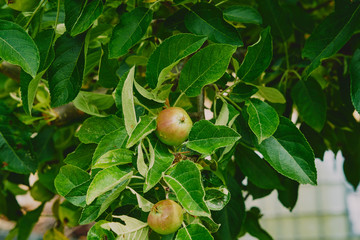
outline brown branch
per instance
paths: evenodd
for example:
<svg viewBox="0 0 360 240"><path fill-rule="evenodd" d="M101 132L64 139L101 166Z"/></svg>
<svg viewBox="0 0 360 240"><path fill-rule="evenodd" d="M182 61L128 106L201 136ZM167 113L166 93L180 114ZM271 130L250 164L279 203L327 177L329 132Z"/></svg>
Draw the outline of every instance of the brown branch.
<svg viewBox="0 0 360 240"><path fill-rule="evenodd" d="M20 74L21 68L19 66L11 64L11 63L4 61L1 63L0 64L0 73L1 73L16 81L18 84L20 81Z"/></svg>

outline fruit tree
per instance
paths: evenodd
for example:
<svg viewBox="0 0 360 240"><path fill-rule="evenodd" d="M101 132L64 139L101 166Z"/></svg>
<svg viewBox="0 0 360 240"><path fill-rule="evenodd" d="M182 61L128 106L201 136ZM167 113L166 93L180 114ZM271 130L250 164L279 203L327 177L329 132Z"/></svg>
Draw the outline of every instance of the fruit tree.
<svg viewBox="0 0 360 240"><path fill-rule="evenodd" d="M299 184L317 184L316 161L322 161L325 151L341 152L345 159L343 169L347 180L356 190L360 181L360 18L360 0L39 0L0 0L0 216L15 223L7 238L27 239L48 205L52 211L53 224L44 235L44 239L67 239L67 229L85 225L87 239L222 239L237 239L248 233L259 239L272 239L260 225L261 209L247 207L249 200L265 197L275 191L283 206L291 211L296 206ZM28 195L40 204L37 208L27 209L18 202L20 195Z"/></svg>

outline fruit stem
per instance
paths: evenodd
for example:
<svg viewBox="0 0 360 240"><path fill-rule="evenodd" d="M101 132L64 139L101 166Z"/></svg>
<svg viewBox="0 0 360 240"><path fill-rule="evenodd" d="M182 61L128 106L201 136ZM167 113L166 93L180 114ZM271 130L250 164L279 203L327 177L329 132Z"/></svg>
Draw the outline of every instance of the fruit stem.
<svg viewBox="0 0 360 240"><path fill-rule="evenodd" d="M173 107L176 107L180 99L181 99L184 94L184 92L181 92L177 99L173 105Z"/></svg>
<svg viewBox="0 0 360 240"><path fill-rule="evenodd" d="M38 6L37 7L32 14L30 18L24 27L24 29L27 29L31 22L37 12L41 7L45 1L45 0L42 0ZM46 2L47 4L48 0L46 0Z"/></svg>

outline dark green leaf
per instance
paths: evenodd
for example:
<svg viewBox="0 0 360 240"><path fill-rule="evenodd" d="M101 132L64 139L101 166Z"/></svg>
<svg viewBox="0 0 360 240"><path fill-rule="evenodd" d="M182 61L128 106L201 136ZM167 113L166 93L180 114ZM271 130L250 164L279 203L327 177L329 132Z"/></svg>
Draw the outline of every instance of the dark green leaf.
<svg viewBox="0 0 360 240"><path fill-rule="evenodd" d="M116 130L124 126L123 121L119 118L114 115L111 115L107 117L92 117L85 120L82 125L80 129L74 136L78 137L81 142L86 144L91 143L99 143L100 141L103 137L111 132Z"/></svg>
<svg viewBox="0 0 360 240"><path fill-rule="evenodd" d="M164 180L168 185L175 193L178 200L186 211L190 214L196 216L210 216L210 212L204 200L205 192L201 182L201 177L200 172L195 163L188 160L184 160L179 162L172 171L164 176Z"/></svg>
<svg viewBox="0 0 360 240"><path fill-rule="evenodd" d="M22 69L33 77L35 77L40 65L40 56L39 51L36 45L29 35L25 31L25 30L18 25L12 22L0 20L0 57L5 60L13 64L21 66Z"/></svg>
<svg viewBox="0 0 360 240"><path fill-rule="evenodd" d="M102 55L100 63L99 72L99 78L98 83L102 86L106 88L112 88L116 87L119 80L118 76L117 76L116 72L120 65L117 59L109 59L108 47L103 45L102 50Z"/></svg>
<svg viewBox="0 0 360 240"><path fill-rule="evenodd" d="M257 147L260 152L273 168L280 173L303 184L309 183L315 185L317 181L317 177L314 154L310 146L303 135L290 120L284 117L280 117L280 123L277 130L274 135L265 140L259 145Z"/></svg>
<svg viewBox="0 0 360 240"><path fill-rule="evenodd" d="M263 18L263 23L271 26L271 31L273 36L278 38L283 42L284 42L291 36L293 32L293 28L292 27L291 22L286 13L281 7L278 2L278 0L258 0L259 10Z"/></svg>
<svg viewBox="0 0 360 240"><path fill-rule="evenodd" d="M251 235L259 239L264 240L272 240L272 237L263 229L262 228L259 223L259 220L261 217L259 209L255 208L252 208L251 210L247 212L246 217L246 219L244 223L244 226L247 232Z"/></svg>
<svg viewBox="0 0 360 240"><path fill-rule="evenodd" d="M146 70L146 75L148 83L151 88L155 88L163 83L166 77L170 72L175 65L179 63L180 60L191 54L199 49L206 40L207 38L203 36L198 36L186 33L182 33L168 38L157 47L150 57L147 64Z"/></svg>
<svg viewBox="0 0 360 240"><path fill-rule="evenodd" d="M223 12L224 18L229 21L232 21L242 23L247 23L258 24L258 25L262 24L262 18L261 16L256 9L252 8L253 7L236 5L225 9Z"/></svg>
<svg viewBox="0 0 360 240"><path fill-rule="evenodd" d="M19 221L17 225L18 229L18 235L17 239L20 240L27 240L29 237L33 228L34 228L35 224L37 223L42 212L44 207L44 203L34 210L27 212L25 216L22 217Z"/></svg>
<svg viewBox="0 0 360 240"><path fill-rule="evenodd" d="M175 158L173 154L169 152L169 150L166 145L164 145L157 137L156 139L152 138L150 139L152 139L151 143L153 147L154 151L154 159L150 160L149 169L147 173L145 182L144 187L144 192L147 192L159 182L161 178L163 173L170 167L173 162ZM151 161L153 160L154 162Z"/></svg>
<svg viewBox="0 0 360 240"><path fill-rule="evenodd" d="M152 19L153 13L151 10L143 7L138 7L128 13L124 13L120 18L118 25L114 29L109 44L109 57L114 58L119 57L127 53L129 49L137 43L145 34L149 25L150 25Z"/></svg>
<svg viewBox="0 0 360 240"><path fill-rule="evenodd" d="M69 26L66 26L68 31L71 33L71 36L75 36L87 30L100 15L102 12L103 8L103 4L102 0L88 0L87 2L86 0L86 5L84 4L81 10L80 15L76 16L76 20L74 24L71 27L71 29L68 29ZM65 13L67 18L69 14L72 14L71 11L68 15L67 11L70 8L66 7L65 8ZM68 1L66 1L64 6L67 6ZM80 2L82 2L78 0L74 0Z"/></svg>
<svg viewBox="0 0 360 240"><path fill-rule="evenodd" d="M18 155L15 151L9 144L2 133L0 131L0 158L2 162L3 165L3 169L6 170L17 173L24 174L28 174L35 171L37 167L37 162L32 159L31 156L23 155Z"/></svg>
<svg viewBox="0 0 360 240"><path fill-rule="evenodd" d="M299 183L297 183L297 182L285 177L282 177L281 181L283 186L286 187L282 190L280 189L276 190L278 191L278 198L282 205L292 211L296 204L298 197Z"/></svg>
<svg viewBox="0 0 360 240"><path fill-rule="evenodd" d="M222 44L212 44L196 53L185 65L181 73L179 84L179 89L187 95L191 97L199 95L201 93L201 89L206 85L214 82L221 78L227 69L232 55L235 51L236 47L230 45Z"/></svg>
<svg viewBox="0 0 360 240"><path fill-rule="evenodd" d="M95 240L104 239L111 240L115 240L115 236L114 235L110 230L110 229L103 228L102 226L104 223L108 223L108 222L104 220L100 220L91 227L87 234L87 240Z"/></svg>
<svg viewBox="0 0 360 240"><path fill-rule="evenodd" d="M211 154L217 149L221 147L225 147L230 145L239 140L241 136L237 132L230 128L225 126L219 126L213 125L210 121L202 120L195 123L190 132L189 136L189 140L186 146L191 149L200 153L205 154Z"/></svg>
<svg viewBox="0 0 360 240"><path fill-rule="evenodd" d="M223 209L226 206L230 199L230 193L227 188L223 187L218 187L220 188L206 188L205 191L206 192L205 199L206 204L210 210L215 211L219 211Z"/></svg>
<svg viewBox="0 0 360 240"><path fill-rule="evenodd" d="M284 189L281 183L277 172L270 166L268 164L265 160L260 158L255 152L239 145L238 144L236 151L235 158L236 162L241 170L249 179L253 183L257 186L264 189Z"/></svg>
<svg viewBox="0 0 360 240"><path fill-rule="evenodd" d="M181 228L178 232L176 236L175 240L213 240L213 238L210 233L206 228L201 225L197 224L191 224L189 225L185 227L187 228Z"/></svg>
<svg viewBox="0 0 360 240"><path fill-rule="evenodd" d="M256 93L258 90L259 89L251 85L248 85L244 83L240 82L240 83L236 85L230 95L230 98L236 102L240 103L246 100Z"/></svg>
<svg viewBox="0 0 360 240"><path fill-rule="evenodd" d="M50 65L54 59L55 55L52 43L53 42L54 32L53 30L46 30L41 32L40 32L34 40L39 50L40 54L40 64L38 73L34 78L22 71L20 76L21 98L22 98L24 111L31 116L31 111L32 107L35 97L38 85L45 71Z"/></svg>
<svg viewBox="0 0 360 240"><path fill-rule="evenodd" d="M49 81L49 86L51 97L51 101L53 108L67 103L75 99L80 90L82 83L84 71L84 53L83 46L84 40L83 36L79 36L75 38L71 38L68 34L63 35L57 39L55 46L55 59L48 71Z"/></svg>
<svg viewBox="0 0 360 240"><path fill-rule="evenodd" d="M220 9L211 4L205 3L199 3L192 6L191 11L186 14L185 19L185 24L188 30L193 33L199 35L204 35L208 37L212 41L218 43L222 43L229 44L237 46L242 46L243 44L241 37L237 30L223 19L223 15Z"/></svg>
<svg viewBox="0 0 360 240"><path fill-rule="evenodd" d="M212 212L212 216L214 217L215 222L221 224L219 231L214 234L215 239L222 240L232 240L236 239L239 234L243 224L245 217L245 205L241 189L235 179L231 176L229 176L227 185L231 194L231 198L229 202L224 209L218 212Z"/></svg>
<svg viewBox="0 0 360 240"><path fill-rule="evenodd" d="M64 163L65 163L76 166L84 170L88 170L91 165L93 155L97 146L96 144L85 144L81 143L75 150L75 151L67 155L65 159L64 158Z"/></svg>
<svg viewBox="0 0 360 240"><path fill-rule="evenodd" d="M64 165L60 170L54 181L55 187L58 193L59 194L67 199L71 203L76 206L84 207L86 202L86 193L90 184L90 175L83 170L75 166L69 165Z"/></svg>
<svg viewBox="0 0 360 240"><path fill-rule="evenodd" d="M310 59L311 61L310 65L304 70L303 75L305 79L310 75L312 71L316 69L320 64L323 59L330 57L340 50L351 37L353 33L357 28L360 23L360 4L354 2L351 6L349 6L344 10L340 12L336 12L328 16L321 24L316 27L310 37L306 40L305 45L302 51L302 57Z"/></svg>
<svg viewBox="0 0 360 240"><path fill-rule="evenodd" d="M125 127L121 127L116 130L111 132L103 137L99 143L97 147L93 156L93 164L95 164L103 155L107 153L111 150L113 150L121 148L125 148L125 145L128 138ZM111 159L104 156L104 161L107 162L106 159Z"/></svg>
<svg viewBox="0 0 360 240"><path fill-rule="evenodd" d="M258 42L253 45L248 47L248 50L244 60L239 69L237 75L240 79L246 82L253 82L259 77L261 73L265 71L271 62L273 53L272 40L270 32L270 26L262 31Z"/></svg>
<svg viewBox="0 0 360 240"><path fill-rule="evenodd" d="M252 98L246 102L248 115L249 115L248 123L250 128L258 138L258 142L259 144L264 140L273 135L277 128L279 124L279 117L275 109L266 103L258 99Z"/></svg>
<svg viewBox="0 0 360 240"><path fill-rule="evenodd" d="M355 52L351 61L350 66L351 86L351 99L354 106L357 112L360 113L360 48L358 48Z"/></svg>
<svg viewBox="0 0 360 240"><path fill-rule="evenodd" d="M318 158L323 159L325 151L328 150L328 146L325 144L326 134L323 134L323 131L320 133L317 132L307 125L308 124L302 123L300 127L300 131L302 132L312 148L314 152L315 156L315 158Z"/></svg>
<svg viewBox="0 0 360 240"><path fill-rule="evenodd" d="M311 127L316 131L320 132L324 126L326 119L327 104L326 103L326 97L323 91L317 81L313 79L310 79L306 81L302 80L298 81L296 85L292 88L291 95L293 100L296 105L299 112L300 117Z"/></svg>

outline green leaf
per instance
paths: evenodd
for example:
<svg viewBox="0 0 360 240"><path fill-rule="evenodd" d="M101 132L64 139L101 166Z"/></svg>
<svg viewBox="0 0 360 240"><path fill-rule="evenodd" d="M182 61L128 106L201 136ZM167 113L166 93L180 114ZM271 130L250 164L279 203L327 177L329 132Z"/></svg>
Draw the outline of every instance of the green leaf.
<svg viewBox="0 0 360 240"><path fill-rule="evenodd" d="M136 126L132 132L127 142L126 147L126 148L130 148L131 147L143 139L152 132L155 131L157 125L156 124L156 119L155 117L151 117L146 115L147 116L144 116L140 117L140 121Z"/></svg>
<svg viewBox="0 0 360 240"><path fill-rule="evenodd" d="M206 204L210 210L215 211L219 211L223 209L227 204L230 200L230 193L227 188L223 187L215 188L206 188L205 191L206 192L205 199Z"/></svg>
<svg viewBox="0 0 360 240"><path fill-rule="evenodd" d="M230 95L230 98L236 102L240 103L246 100L256 93L258 92L258 88L252 85L249 85L241 82L235 86L232 91Z"/></svg>
<svg viewBox="0 0 360 240"><path fill-rule="evenodd" d="M20 240L26 240L29 238L32 231L35 225L38 221L43 210L45 204L44 203L42 204L34 210L27 212L25 216L24 216L18 221L17 225L18 231L18 235L17 239Z"/></svg>
<svg viewBox="0 0 360 240"><path fill-rule="evenodd" d="M119 20L119 22L114 29L109 44L109 57L112 58L120 57L128 52L128 50L138 42L145 34L151 22L153 16L153 12L149 9L142 7L138 7L130 12L122 14Z"/></svg>
<svg viewBox="0 0 360 240"><path fill-rule="evenodd" d="M223 44L211 44L194 55L185 65L181 73L179 84L179 89L187 95L191 97L199 95L201 93L201 89L206 85L214 82L221 78L225 72L228 67L232 54L236 51L236 47L234 46Z"/></svg>
<svg viewBox="0 0 360 240"><path fill-rule="evenodd" d="M258 142L259 144L264 140L273 135L277 128L279 124L279 117L275 109L268 104L258 99L252 98L246 102L248 115L249 115L248 123L250 128L258 138Z"/></svg>
<svg viewBox="0 0 360 240"><path fill-rule="evenodd" d="M191 9L185 16L185 24L187 29L191 32L198 35L204 35L208 37L212 41L218 43L222 43L229 44L237 46L242 46L243 44L241 37L237 30L223 19L223 15L220 9L211 4L205 3L196 3Z"/></svg>
<svg viewBox="0 0 360 240"><path fill-rule="evenodd" d="M142 196L142 195L138 193L133 189L128 186L127 185L127 189L129 189L133 195L134 194L136 196L139 208L144 212L150 212L154 204L149 201Z"/></svg>
<svg viewBox="0 0 360 240"><path fill-rule="evenodd" d="M300 117L311 127L315 130L319 132L323 129L326 119L326 114L327 108L326 97L321 87L315 79L310 79L306 81L299 80L291 90L291 96L298 109Z"/></svg>
<svg viewBox="0 0 360 240"><path fill-rule="evenodd" d="M358 48L355 52L352 58L350 65L351 89L351 99L354 106L357 112L360 113L360 48Z"/></svg>
<svg viewBox="0 0 360 240"><path fill-rule="evenodd" d="M228 189L231 194L231 198L229 202L225 207L225 208L220 211L211 212L215 222L221 224L219 229L214 235L216 239L227 240L232 240L237 239L243 224L245 217L245 205L241 190L242 190L234 178L230 175L227 182Z"/></svg>
<svg viewBox="0 0 360 240"><path fill-rule="evenodd" d="M291 211L292 211L296 204L298 197L299 183L288 178L284 177L282 177L281 180L281 182L284 187L284 189L278 189L278 198L282 205Z"/></svg>
<svg viewBox="0 0 360 240"><path fill-rule="evenodd" d="M279 189L284 190L284 186L281 184L280 179L278 174L265 160L261 158L253 151L243 147L239 144L236 149L235 160L244 175L248 177L251 182L258 187L265 189Z"/></svg>
<svg viewBox="0 0 360 240"><path fill-rule="evenodd" d="M142 143L139 143L137 149L137 160L136 165L137 169L142 176L146 177L146 175L148 171L148 166L146 165L143 151L142 147Z"/></svg>
<svg viewBox="0 0 360 240"><path fill-rule="evenodd" d="M292 24L289 18L286 13L279 4L277 0L258 0L257 3L258 1L259 10L263 18L263 23L266 25L270 25L271 27L271 31L273 36L278 38L283 42L284 42L292 35L293 31Z"/></svg>
<svg viewBox="0 0 360 240"><path fill-rule="evenodd" d="M68 240L68 239L65 235L55 228L50 228L52 229L47 230L44 235L43 238L43 240Z"/></svg>
<svg viewBox="0 0 360 240"><path fill-rule="evenodd" d="M93 164L92 169L99 168L107 168L112 166L121 165L132 163L134 156L134 152L131 152L133 151L126 149L120 148L118 149L110 150L97 159Z"/></svg>
<svg viewBox="0 0 360 240"><path fill-rule="evenodd" d="M202 120L195 123L192 128L189 135L189 140L186 146L191 149L200 153L209 155L213 153L216 149L228 146L232 144L241 138L241 137L237 132L230 128L226 126L219 126L213 125L210 121Z"/></svg>
<svg viewBox="0 0 360 240"><path fill-rule="evenodd" d="M164 172L170 167L173 162L175 158L173 154L169 152L169 151L168 147L161 142L158 138L151 138L152 140L150 143L152 144L154 153L154 157L153 161L149 160L149 169L147 173L143 190L145 192L147 192L159 182Z"/></svg>
<svg viewBox="0 0 360 240"><path fill-rule="evenodd" d="M316 186L317 177L314 154L310 146L303 135L290 120L284 117L280 117L280 123L277 130L274 135L265 140L260 144L257 147L259 151L274 169L285 176L298 182L304 184L309 183Z"/></svg>
<svg viewBox="0 0 360 240"><path fill-rule="evenodd" d="M76 206L85 207L86 193L88 188L90 184L90 175L85 171L75 166L71 165L64 165L60 170L54 181L55 186L56 190L60 195L64 197L71 203Z"/></svg>
<svg viewBox="0 0 360 240"><path fill-rule="evenodd" d="M196 216L203 216L210 217L210 212L204 200L205 194L204 189L202 185L200 172L195 163L188 160L184 160L179 162L170 173L164 176L164 180L168 185L175 193L178 200L186 211L190 214Z"/></svg>
<svg viewBox="0 0 360 240"><path fill-rule="evenodd" d="M224 100L219 114L216 119L215 125L224 125L226 126L229 120L229 109L228 105Z"/></svg>
<svg viewBox="0 0 360 240"><path fill-rule="evenodd" d="M81 142L86 144L91 143L99 143L100 141L103 137L111 132L116 130L124 126L123 121L119 118L114 115L111 115L107 117L91 117L85 120L82 125L80 129L74 136L78 137Z"/></svg>
<svg viewBox="0 0 360 240"><path fill-rule="evenodd" d="M114 240L116 239L113 232L111 232L110 227L106 226L105 224L110 222L103 220L99 220L101 221L96 222L90 229L87 234L87 240L97 240L101 239Z"/></svg>
<svg viewBox="0 0 360 240"><path fill-rule="evenodd" d="M120 215L122 216L113 216L114 218L118 218L124 222L126 224L124 224L117 222L112 222L101 225L103 226L110 227L111 230L115 232L118 236L117 240L118 239L128 240L137 239L141 240L144 239L148 239L149 228L147 223L125 215Z"/></svg>
<svg viewBox="0 0 360 240"><path fill-rule="evenodd" d="M146 76L148 84L151 88L155 88L160 85L165 81L166 77L170 72L175 65L179 63L180 60L184 58L198 50L206 40L208 38L203 36L198 36L191 34L185 33L181 33L174 36L168 38L157 47L150 57L147 64L146 71Z"/></svg>
<svg viewBox="0 0 360 240"><path fill-rule="evenodd" d="M84 170L88 170L91 164L93 155L97 146L96 144L86 144L80 143L73 153L68 154L64 160L64 163L72 165L80 168Z"/></svg>
<svg viewBox="0 0 360 240"><path fill-rule="evenodd" d="M280 104L286 103L286 100L282 93L277 89L276 88L261 86L254 85L258 90L257 94L264 98L268 101L274 103L282 103Z"/></svg>
<svg viewBox="0 0 360 240"><path fill-rule="evenodd" d="M310 59L311 61L310 65L304 70L303 75L305 79L310 75L312 71L316 69L320 64L323 59L330 57L340 50L351 37L354 32L358 27L360 23L360 6L358 3L354 3L349 6L343 11L336 12L330 15L320 24L316 27L310 37L306 40L304 48L302 50L302 57Z"/></svg>
<svg viewBox="0 0 360 240"><path fill-rule="evenodd" d="M133 84L135 76L135 66L131 68L129 72L122 88L122 92L121 96L122 102L122 108L124 116L126 130L129 136L137 124L134 102L133 88Z"/></svg>
<svg viewBox="0 0 360 240"><path fill-rule="evenodd" d="M163 103L167 100L159 97L156 92L166 86L167 85L160 86L159 89L155 89L152 91L151 92L146 89L138 83L136 82L138 81L134 81L134 84L137 92L143 97L149 100L155 101L155 102L159 103Z"/></svg>
<svg viewBox="0 0 360 240"><path fill-rule="evenodd" d="M89 187L86 196L86 204L89 205L98 197L103 194L112 189L118 185L127 181L132 178L133 172L131 171L123 171L116 166L112 166L102 170L96 174Z"/></svg>
<svg viewBox="0 0 360 240"><path fill-rule="evenodd" d="M33 78L31 75L27 74L23 71L21 71L20 78L21 97L23 104L24 112L31 116L31 111L36 94L37 89L40 81L43 75L54 59L55 55L52 43L53 42L54 32L53 30L46 30L41 32L40 32L34 40L39 50L40 54L40 62L38 74Z"/></svg>
<svg viewBox="0 0 360 240"><path fill-rule="evenodd" d="M175 240L212 240L214 239L206 228L201 225L197 224L191 224L187 226L185 227L187 228L181 228L178 232L176 236Z"/></svg>
<svg viewBox="0 0 360 240"><path fill-rule="evenodd" d="M121 148L125 148L125 145L128 138L125 127L121 127L116 130L111 132L103 137L99 143L97 147L93 156L93 165L97 163L97 162L103 155L107 153L111 150L113 150ZM111 155L107 155L101 160L105 162L104 163L108 164L110 163L106 161L111 159L107 158L109 157L114 153L108 153ZM120 152L118 152L121 156Z"/></svg>
<svg viewBox="0 0 360 240"><path fill-rule="evenodd" d="M2 133L0 131L0 157L1 161L3 164L3 169L8 171L17 173L22 174L27 174L35 172L35 171L37 167L37 162L34 161L30 156L24 155L18 155L15 151L9 144Z"/></svg>
<svg viewBox="0 0 360 240"><path fill-rule="evenodd" d="M36 45L29 35L25 31L25 30L18 25L12 22L0 20L0 57L4 60L16 65L19 65L22 69L33 77L35 77L40 65L40 56L39 51Z"/></svg>
<svg viewBox="0 0 360 240"><path fill-rule="evenodd" d="M76 98L74 99L73 103L76 108L90 115L102 117L100 116L106 116L106 114L100 112L104 110L108 109L115 104L114 99L112 95L90 92L80 91Z"/></svg>
<svg viewBox="0 0 360 240"><path fill-rule="evenodd" d="M109 59L109 55L108 48L107 46L102 46L102 54L99 69L99 78L98 83L102 86L106 88L112 88L116 87L119 80L119 79L116 73L120 65L118 60L116 59Z"/></svg>
<svg viewBox="0 0 360 240"><path fill-rule="evenodd" d="M118 198L120 194L126 187L129 183L130 179L128 181L122 182L112 189L96 198L90 205L85 206L81 214L79 222L82 225L90 223L97 219L101 214L105 212L110 205Z"/></svg>
<svg viewBox="0 0 360 240"><path fill-rule="evenodd" d="M102 0L87 0L85 5L84 3L80 13L76 18L76 19L75 23L71 26L71 29L68 29L69 26L66 26L68 31L70 32L71 36L75 36L87 30L101 14L103 9L103 4ZM67 11L68 10L67 3L70 1L66 1L65 4L65 10L66 18L70 13L71 15L71 11L68 15Z"/></svg>
<svg viewBox="0 0 360 240"><path fill-rule="evenodd" d="M261 16L256 9L252 8L253 7L236 5L225 9L223 12L224 18L229 21L232 21L242 23L250 23L260 25L262 24L262 18Z"/></svg>
<svg viewBox="0 0 360 240"><path fill-rule="evenodd" d="M84 71L84 52L83 47L84 39L82 35L75 38L71 38L67 33L57 39L55 46L55 59L48 71L49 81L49 86L51 97L51 101L53 108L67 103L75 99L80 90L82 83Z"/></svg>
<svg viewBox="0 0 360 240"><path fill-rule="evenodd" d="M251 235L259 239L264 240L272 240L272 237L263 229L261 227L259 223L259 219L261 218L260 210L258 208L254 207L247 212L245 221L244 226L247 232Z"/></svg>
<svg viewBox="0 0 360 240"><path fill-rule="evenodd" d="M253 82L259 77L261 73L265 71L271 62L273 53L272 40L270 32L270 27L268 27L262 31L259 40L254 44L248 47L248 50L245 56L245 58L238 71L237 76L242 80L246 82Z"/></svg>

